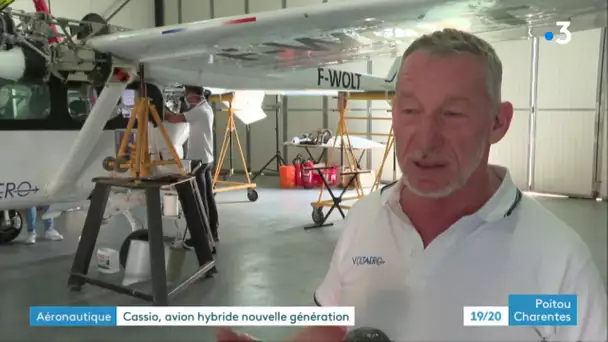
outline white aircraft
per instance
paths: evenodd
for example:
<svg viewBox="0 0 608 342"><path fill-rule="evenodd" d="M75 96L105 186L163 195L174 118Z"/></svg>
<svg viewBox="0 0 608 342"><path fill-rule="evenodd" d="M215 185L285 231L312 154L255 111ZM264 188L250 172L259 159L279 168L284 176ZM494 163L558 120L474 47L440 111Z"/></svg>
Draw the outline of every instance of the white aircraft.
<svg viewBox="0 0 608 342"><path fill-rule="evenodd" d="M127 89L137 89L136 78L142 76L147 85L147 95L159 110L165 106L161 85L177 83L233 90L262 90L269 94L291 91L388 91L393 89L399 64L398 57L387 75L377 76L341 70L340 64L380 56L399 56L409 42L422 34L449 27L469 31L491 41L523 39L553 31L559 43L569 42L572 32L606 26L606 0L464 0L460 1L426 0L350 0L345 1L140 30L129 31L108 25L99 15L89 14L81 21L23 13L4 8L0 18L0 156L3 166L0 172L0 210L4 212L4 220L0 215L0 242L10 241L18 235L16 209L53 204L81 202L87 199L93 188L92 178L109 174L101 165L106 157L115 155L118 137L128 121L117 104ZM129 81L117 81L111 73L119 68L131 76ZM49 38L57 36L48 24L60 26L59 42L49 42Z"/></svg>

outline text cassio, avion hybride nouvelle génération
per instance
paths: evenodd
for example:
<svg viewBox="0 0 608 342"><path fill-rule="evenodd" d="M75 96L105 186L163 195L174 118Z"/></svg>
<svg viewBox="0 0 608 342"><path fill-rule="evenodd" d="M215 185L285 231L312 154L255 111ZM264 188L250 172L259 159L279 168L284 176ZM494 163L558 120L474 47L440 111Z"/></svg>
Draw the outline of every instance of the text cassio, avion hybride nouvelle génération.
<svg viewBox="0 0 608 342"><path fill-rule="evenodd" d="M314 313L298 314L292 314L288 315L278 311L272 314L237 314L233 312L210 313L186 314L174 313L163 315L152 313L139 313L123 312L122 319L126 321L142 321L161 322L162 320L170 322L173 321L203 322L207 324L209 323L228 322L288 322L291 324L295 324L299 322L325 322L330 321L334 322L349 321L349 315L328 313L318 314Z"/></svg>

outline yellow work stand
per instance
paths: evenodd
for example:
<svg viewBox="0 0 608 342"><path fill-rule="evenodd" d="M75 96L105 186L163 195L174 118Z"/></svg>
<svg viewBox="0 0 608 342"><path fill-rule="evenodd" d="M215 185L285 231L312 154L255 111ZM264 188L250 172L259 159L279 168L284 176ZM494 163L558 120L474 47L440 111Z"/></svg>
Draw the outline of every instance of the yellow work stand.
<svg viewBox="0 0 608 342"><path fill-rule="evenodd" d="M163 165L177 165L179 175L186 175L185 169L162 122L162 120L154 105L151 104L149 99L145 97L139 97L136 101L131 114L119 148L117 154L116 158L109 157L104 160L103 167L108 171L112 171L122 173L127 171L131 171L131 176L135 178L135 182L139 182L142 178L151 176L152 167ZM151 160L151 155L149 149L149 139L148 124L150 115L159 129L168 148L173 159L165 160ZM134 145L129 143L129 138L133 131L137 121L136 141ZM127 153L127 147L130 147L130 153Z"/></svg>
<svg viewBox="0 0 608 342"><path fill-rule="evenodd" d="M214 193L230 191L247 189L247 198L254 203L258 198L258 194L256 190L256 184L251 179L243 150L235 124L234 111L232 105L234 93L229 94L215 95L210 96L209 102L228 102L228 108L225 112L227 113L228 117L226 128L216 167L213 178L213 189ZM232 144L233 139L235 140L246 178L246 182L239 182L219 180L222 166L229 151Z"/></svg>
<svg viewBox="0 0 608 342"><path fill-rule="evenodd" d="M333 151L336 147L336 143L340 140L340 149L344 156L349 171L339 173L340 181L343 176L355 178L349 180L337 197L331 189L327 189L330 195L330 199L322 199L326 188L325 184L321 185L320 192L317 201L310 203L313 208L312 217L315 224L304 228L315 228L332 225L325 223L334 209L338 210L344 219L345 215L342 209L349 209L353 206L342 204L342 202L352 200L357 200L365 196L364 192L360 179L360 175L372 171L360 169L351 142L350 135L369 135L384 136L388 138L379 170L372 187L372 192L378 188L385 163L393 143L392 126L388 134L382 133L359 133L349 132L347 125L347 119L384 120L391 120L391 118L372 118L350 117L346 116L348 100L392 100L394 96L394 92L364 92L360 93L340 93L338 97L338 104L339 118L337 128L337 134L334 139L332 148L328 155L328 160L332 163ZM351 196L343 196L352 183L357 194ZM324 214L323 207L330 207L329 211ZM319 167L312 172L321 172Z"/></svg>

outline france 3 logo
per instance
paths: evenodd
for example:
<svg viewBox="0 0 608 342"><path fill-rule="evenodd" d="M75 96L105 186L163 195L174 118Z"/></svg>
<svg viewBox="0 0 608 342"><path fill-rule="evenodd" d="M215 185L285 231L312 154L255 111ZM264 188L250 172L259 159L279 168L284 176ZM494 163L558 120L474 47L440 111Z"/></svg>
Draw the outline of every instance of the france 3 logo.
<svg viewBox="0 0 608 342"><path fill-rule="evenodd" d="M571 22L569 21L557 21L556 26L560 27L559 32L564 36L558 37L555 41L556 43L564 45L570 42L572 37L572 33L569 30L569 29ZM549 31L544 34L544 36L547 41L550 41L554 40L555 36L554 32Z"/></svg>

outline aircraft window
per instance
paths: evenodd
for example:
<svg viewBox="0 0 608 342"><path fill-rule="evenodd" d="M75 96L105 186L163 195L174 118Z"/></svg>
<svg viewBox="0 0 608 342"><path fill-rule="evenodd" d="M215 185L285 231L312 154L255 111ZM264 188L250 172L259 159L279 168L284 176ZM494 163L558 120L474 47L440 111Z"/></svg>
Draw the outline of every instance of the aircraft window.
<svg viewBox="0 0 608 342"><path fill-rule="evenodd" d="M0 78L0 120L16 120L39 119L45 119L50 115L51 109L50 94L48 86L44 83L16 82Z"/></svg>
<svg viewBox="0 0 608 342"><path fill-rule="evenodd" d="M85 120L90 112L96 100L97 96L95 88L89 84L83 84L78 87L70 87L67 92L68 107L69 115L74 119L81 120Z"/></svg>

